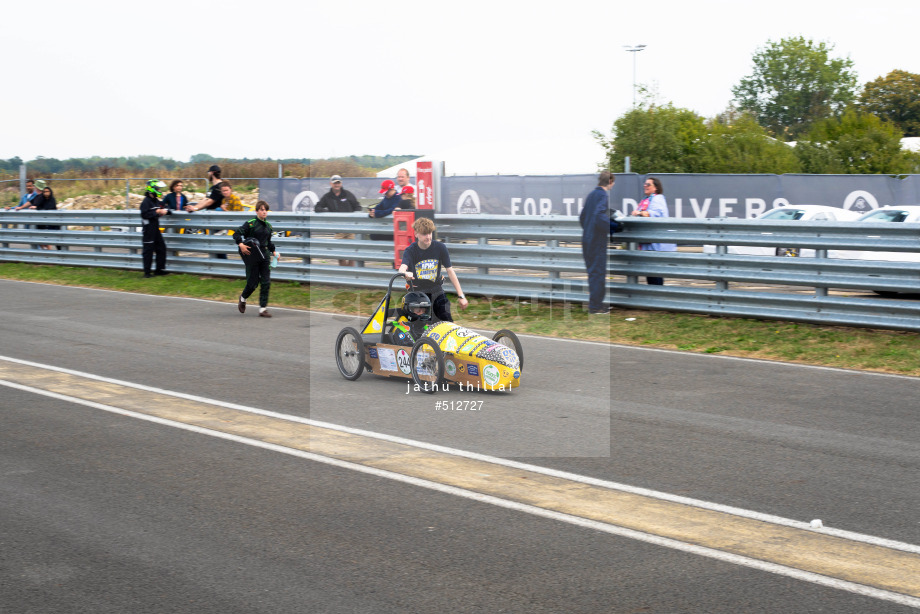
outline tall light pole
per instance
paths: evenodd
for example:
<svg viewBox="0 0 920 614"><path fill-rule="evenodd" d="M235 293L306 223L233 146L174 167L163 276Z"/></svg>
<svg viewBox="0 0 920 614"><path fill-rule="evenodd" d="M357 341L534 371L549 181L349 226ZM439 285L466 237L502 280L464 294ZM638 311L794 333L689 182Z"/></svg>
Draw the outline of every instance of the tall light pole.
<svg viewBox="0 0 920 614"><path fill-rule="evenodd" d="M636 54L648 46L644 44L638 44L636 45L624 45L623 47L629 52L633 53L633 106L635 109L636 103Z"/></svg>

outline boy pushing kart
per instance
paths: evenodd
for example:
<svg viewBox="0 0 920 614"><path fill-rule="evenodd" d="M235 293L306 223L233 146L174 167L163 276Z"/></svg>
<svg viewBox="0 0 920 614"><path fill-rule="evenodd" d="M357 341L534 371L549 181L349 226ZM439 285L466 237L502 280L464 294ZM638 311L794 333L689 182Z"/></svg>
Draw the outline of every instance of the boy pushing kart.
<svg viewBox="0 0 920 614"><path fill-rule="evenodd" d="M448 250L443 242L433 240L433 234L436 228L434 222L427 218L419 218L412 224L417 240L406 248L398 272L410 280L416 279L415 286L430 299L437 320L453 322L449 303L444 291L442 269L446 273L457 293L459 307L464 310L469 304L465 298L456 274L452 267Z"/></svg>

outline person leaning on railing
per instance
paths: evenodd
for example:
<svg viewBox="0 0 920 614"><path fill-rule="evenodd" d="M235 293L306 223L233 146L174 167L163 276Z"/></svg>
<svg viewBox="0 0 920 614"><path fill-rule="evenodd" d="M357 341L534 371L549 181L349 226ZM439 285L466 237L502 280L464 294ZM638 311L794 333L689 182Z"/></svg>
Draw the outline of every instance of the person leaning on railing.
<svg viewBox="0 0 920 614"><path fill-rule="evenodd" d="M410 184L402 188L400 195L401 201L397 208L404 209L416 209L416 199L414 194L415 190Z"/></svg>
<svg viewBox="0 0 920 614"><path fill-rule="evenodd" d="M30 208L34 208L31 200L35 199L41 192L36 190L35 182L32 180L26 180L25 185L25 193L22 194L18 206L8 208L6 209L19 210Z"/></svg>
<svg viewBox="0 0 920 614"><path fill-rule="evenodd" d="M656 178L650 177L645 180L643 188L645 197L630 215L638 217L658 217L665 218L669 217L666 199L663 195L663 189L661 181ZM676 251L676 244L670 243L640 243L638 246L641 251ZM647 285L663 285L664 281L662 277L646 276Z"/></svg>
<svg viewBox="0 0 920 614"><path fill-rule="evenodd" d="M324 194L314 208L315 213L331 212L340 213L348 213L362 211L361 206L354 194L343 188L342 177L338 175L331 175L330 180L330 190ZM355 239L355 233L345 232L334 233L334 239L351 240ZM338 259L339 266L354 266L355 262L347 259Z"/></svg>
<svg viewBox="0 0 920 614"><path fill-rule="evenodd" d="M182 181L177 179L171 182L169 186L169 191L164 197L162 202L166 207L172 211L180 211L184 210L189 201L187 197L183 194L183 189L184 185Z"/></svg>
<svg viewBox="0 0 920 614"><path fill-rule="evenodd" d="M402 201L400 193L397 191L396 184L391 180L386 180L382 182L379 193L384 195L383 199L369 211L369 217L376 218L384 217L390 215L399 206Z"/></svg>
<svg viewBox="0 0 920 614"><path fill-rule="evenodd" d="M232 186L229 182L225 181L221 183L220 190L222 197L222 208L226 211L244 211L245 208L241 200L237 194L232 191Z"/></svg>
<svg viewBox="0 0 920 614"><path fill-rule="evenodd" d="M192 212L204 209L212 210L217 209L225 210L222 204L223 197L221 191L221 186L223 182L221 179L221 168L216 165L212 165L208 170L208 177L212 184L211 190L206 199L199 203L188 205L186 210Z"/></svg>
<svg viewBox="0 0 920 614"><path fill-rule="evenodd" d="M220 167L216 165L212 165L208 171L209 179L213 184L208 197L201 202L196 204L188 204L186 208L186 212L195 212L204 209L211 211L224 211L229 210L224 202L223 186L230 183L221 180L221 171ZM214 256L218 259L227 259L227 255L223 253L218 253ZM243 210L241 205L239 210Z"/></svg>

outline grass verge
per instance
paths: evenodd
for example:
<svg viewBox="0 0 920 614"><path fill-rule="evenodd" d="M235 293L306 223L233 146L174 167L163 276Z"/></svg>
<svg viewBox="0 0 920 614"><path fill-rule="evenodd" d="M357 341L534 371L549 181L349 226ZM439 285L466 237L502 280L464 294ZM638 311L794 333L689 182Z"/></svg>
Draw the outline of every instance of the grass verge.
<svg viewBox="0 0 920 614"><path fill-rule="evenodd" d="M608 316L590 316L581 305L539 302L533 303L511 299L472 297L470 307L459 314L455 300L452 308L457 321L473 328L493 330L507 328L517 333L609 342L613 343L800 363L916 376L920 376L920 333L817 325L779 321L718 317L657 311L615 310ZM9 263L0 263L0 278L215 300L235 303L243 284L241 280L182 274L145 279L136 271ZM271 305L368 316L385 292L288 282L272 282Z"/></svg>

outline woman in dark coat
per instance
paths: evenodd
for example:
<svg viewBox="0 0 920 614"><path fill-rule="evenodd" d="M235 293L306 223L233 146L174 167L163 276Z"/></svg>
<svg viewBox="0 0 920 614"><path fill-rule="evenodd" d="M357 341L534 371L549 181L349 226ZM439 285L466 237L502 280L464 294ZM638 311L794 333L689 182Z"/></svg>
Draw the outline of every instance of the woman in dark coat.
<svg viewBox="0 0 920 614"><path fill-rule="evenodd" d="M161 202L169 209L173 211L183 211L188 203L188 199L183 193L183 182L180 180L175 180L170 183L169 190Z"/></svg>
<svg viewBox="0 0 920 614"><path fill-rule="evenodd" d="M57 203L51 188L46 187L32 200L32 208L39 210L57 210ZM36 229L43 230L60 230L60 225L48 225L43 224L36 225ZM51 250L55 247L51 245L42 245L41 249Z"/></svg>

